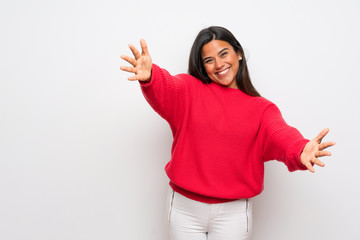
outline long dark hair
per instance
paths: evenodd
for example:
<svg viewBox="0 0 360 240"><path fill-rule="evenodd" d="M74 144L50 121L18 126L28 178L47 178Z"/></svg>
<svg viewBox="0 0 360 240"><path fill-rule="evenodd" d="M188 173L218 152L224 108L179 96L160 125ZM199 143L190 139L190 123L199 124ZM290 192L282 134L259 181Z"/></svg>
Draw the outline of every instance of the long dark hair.
<svg viewBox="0 0 360 240"><path fill-rule="evenodd" d="M206 44L213 40L220 40L228 42L233 48L236 53L240 53L242 58L239 62L239 68L238 72L236 76L236 83L238 88L245 93L251 96L261 96L252 84L248 70L246 60L242 46L240 44L231 32L225 28L217 26L211 26L200 31L195 40L191 49L189 61L188 73L193 76L199 79L204 83L212 83L205 70L201 56L202 47Z"/></svg>

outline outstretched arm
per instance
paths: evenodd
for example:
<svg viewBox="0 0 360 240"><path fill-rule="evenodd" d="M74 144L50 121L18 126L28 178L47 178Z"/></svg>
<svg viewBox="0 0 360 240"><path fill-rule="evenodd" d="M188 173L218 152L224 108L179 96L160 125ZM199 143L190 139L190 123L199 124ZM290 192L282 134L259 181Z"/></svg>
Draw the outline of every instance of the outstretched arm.
<svg viewBox="0 0 360 240"><path fill-rule="evenodd" d="M326 136L330 129L326 128L321 131L315 138L307 143L304 148L302 152L300 157L301 159L301 163L307 167L309 171L314 172L315 172L313 165L315 164L324 168L325 164L317 158L321 157L326 156L331 156L331 153L328 151L322 151L325 149L334 145L335 145L335 142L327 142L321 143L322 139Z"/></svg>
<svg viewBox="0 0 360 240"><path fill-rule="evenodd" d="M129 44L129 47L132 52L134 56L134 58L125 55L121 55L121 58L131 64L133 66L121 66L120 69L127 72L134 73L135 75L128 78L128 80L132 81L139 80L137 81L149 82L151 78L152 62L151 57L148 50L147 45L144 39L140 39L140 44L142 49L142 53L140 55L140 53L133 45Z"/></svg>
<svg viewBox="0 0 360 240"><path fill-rule="evenodd" d="M140 43L142 50L141 54L133 45L129 44L129 47L134 57L130 57L125 55L121 55L121 58L131 64L133 66L121 66L120 69L127 72L136 74L129 77L128 80L133 81L138 80L143 94L145 98L155 111L162 117L169 122L170 126L174 131L181 123L184 115L186 102L185 98L187 94L186 89L186 77L182 75L171 76L167 71L152 63L152 61L145 40L141 39Z"/></svg>

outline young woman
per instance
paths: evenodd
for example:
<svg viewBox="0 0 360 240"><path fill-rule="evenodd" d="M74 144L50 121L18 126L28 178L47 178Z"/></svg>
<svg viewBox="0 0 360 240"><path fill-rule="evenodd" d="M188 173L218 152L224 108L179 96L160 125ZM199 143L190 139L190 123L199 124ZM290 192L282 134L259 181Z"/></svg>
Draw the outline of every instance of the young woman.
<svg viewBox="0 0 360 240"><path fill-rule="evenodd" d="M286 124L275 104L262 97L251 83L243 49L231 32L224 28L213 26L200 31L191 49L188 74L171 75L165 70L153 64L145 40L140 41L142 54L133 45L129 46L135 58L123 55L120 57L133 66L120 66L121 70L136 74L127 79L140 82L142 92L149 103L170 125L173 135L172 156L165 169L170 181L171 190L169 217L169 231L171 240L231 240L250 239L252 226L252 209L251 198L261 193L263 189L264 162L275 159L284 162L290 171L303 170L315 171L312 165L325 166L318 158L324 156L331 156L330 152L323 150L335 144L334 142L321 142L329 130L324 129L311 141L304 138L298 130Z"/></svg>

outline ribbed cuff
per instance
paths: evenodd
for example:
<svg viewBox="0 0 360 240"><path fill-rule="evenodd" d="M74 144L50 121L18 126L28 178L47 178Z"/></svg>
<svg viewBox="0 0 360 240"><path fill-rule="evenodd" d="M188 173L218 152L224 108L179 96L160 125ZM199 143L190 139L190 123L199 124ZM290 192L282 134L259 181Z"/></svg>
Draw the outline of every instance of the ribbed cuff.
<svg viewBox="0 0 360 240"><path fill-rule="evenodd" d="M310 140L306 139L302 139L300 140L295 142L291 147L288 152L289 155L287 156L289 160L290 161L294 163L289 166L289 171L302 170L307 170L307 167L301 163L301 154L305 146Z"/></svg>

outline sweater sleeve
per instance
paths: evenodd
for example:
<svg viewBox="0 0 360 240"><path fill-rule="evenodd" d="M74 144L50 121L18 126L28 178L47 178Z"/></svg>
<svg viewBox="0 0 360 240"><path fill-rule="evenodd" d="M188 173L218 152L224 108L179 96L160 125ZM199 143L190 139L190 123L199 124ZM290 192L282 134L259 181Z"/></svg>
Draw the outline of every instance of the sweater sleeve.
<svg viewBox="0 0 360 240"><path fill-rule="evenodd" d="M300 132L295 128L288 125L283 118L279 109L275 104L270 104L265 110L262 117L261 128L263 136L263 160L266 161L273 160L277 160L283 162L287 167L290 172L297 170L306 170L307 168L301 163L300 158L301 153L306 144L309 140L304 138Z"/></svg>
<svg viewBox="0 0 360 240"><path fill-rule="evenodd" d="M169 123L173 131L178 127L184 115L185 105L186 85L185 78L180 75L173 76L167 71L154 64L153 63L152 68L151 80L148 83L140 82L141 89L144 96L147 101L156 112Z"/></svg>

